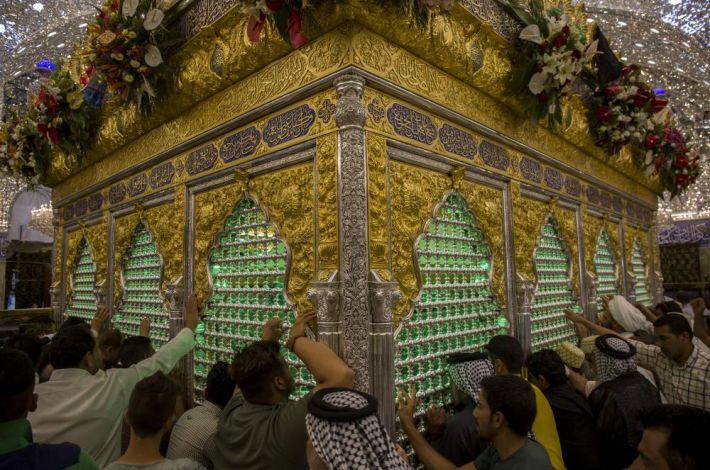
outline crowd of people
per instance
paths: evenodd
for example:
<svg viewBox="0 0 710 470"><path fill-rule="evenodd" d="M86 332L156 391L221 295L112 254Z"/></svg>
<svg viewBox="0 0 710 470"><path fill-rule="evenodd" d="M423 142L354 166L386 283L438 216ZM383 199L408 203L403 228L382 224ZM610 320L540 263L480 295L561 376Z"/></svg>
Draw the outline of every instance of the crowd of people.
<svg viewBox="0 0 710 470"><path fill-rule="evenodd" d="M637 469L701 470L710 468L710 456L702 446L710 432L710 344L703 299L665 302L652 309L630 303L621 296L606 299L598 323L570 311L565 314L578 330L579 342L562 342L556 350L525 351L516 337L505 335L494 336L482 350L453 354L446 359L453 403L428 409L422 418L416 414L418 398L416 387L398 391L398 425L407 438L396 444L378 417L378 402L372 395L353 389L354 372L331 348L306 336L306 325L314 319L314 313L302 313L288 330L284 347L298 356L317 382L308 395L292 401L295 382L283 355L281 341L287 330L277 318L265 323L261 339L236 352L231 363L216 362L208 373L202 403L189 410L185 386L175 366L193 349L199 320L197 300L193 295L186 304L185 328L156 352L149 342L150 322L142 322L139 336L126 337L119 331L106 327L107 313L99 310L90 324L74 318L67 319L50 339L24 332L8 339L0 350L0 469L105 469L110 470L289 469L320 470L425 468L429 469L522 470L594 470Z"/></svg>

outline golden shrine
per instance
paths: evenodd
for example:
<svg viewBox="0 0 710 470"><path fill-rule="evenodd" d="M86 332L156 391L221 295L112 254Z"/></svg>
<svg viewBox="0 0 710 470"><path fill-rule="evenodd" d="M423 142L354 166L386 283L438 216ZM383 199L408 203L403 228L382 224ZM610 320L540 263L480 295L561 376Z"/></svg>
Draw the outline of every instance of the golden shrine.
<svg viewBox="0 0 710 470"><path fill-rule="evenodd" d="M325 2L312 13L320 23L309 28L320 32L295 51L268 27L260 41L252 44L246 36L247 19L233 1L199 2L186 12L180 26L189 41L169 59L176 72L176 86L148 117L131 107L107 109L95 145L82 168L74 168L59 157L53 162L53 202L59 221L56 242L54 305L56 313L91 317L97 305L110 309L114 326L133 334L144 316L152 319L151 335L158 347L180 330L185 297L196 291L204 316L195 351L182 367L198 399L208 366L218 359L231 360L234 348L258 338L264 319L278 315L289 323L300 310L317 309L316 335L340 353L356 372L356 387L372 391L380 400L382 416L392 431L394 387L417 382L423 405L449 400L444 358L450 352L481 348L492 335L510 331L529 348L551 347L574 334L561 312L568 307L593 317L601 294L619 293L649 304L662 293L653 222L660 185L632 165L630 153L611 159L593 145L581 97L572 94L565 102L565 126L554 132L526 121L515 102L502 94L514 24L492 0L461 1L448 16L434 16L422 31L396 9L371 0L350 0L339 3ZM286 357L303 394L311 379L296 357Z"/></svg>

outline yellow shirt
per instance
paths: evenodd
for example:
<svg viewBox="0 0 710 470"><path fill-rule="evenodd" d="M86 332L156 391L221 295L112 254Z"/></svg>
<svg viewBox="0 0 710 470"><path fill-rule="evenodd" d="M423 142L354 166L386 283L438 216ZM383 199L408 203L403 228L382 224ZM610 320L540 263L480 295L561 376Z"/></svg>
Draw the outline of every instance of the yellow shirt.
<svg viewBox="0 0 710 470"><path fill-rule="evenodd" d="M544 447L555 470L565 470L564 460L563 462L561 447L553 413L550 405L543 393L539 388L532 384L530 384L535 392L537 413L532 429L535 435L536 440Z"/></svg>

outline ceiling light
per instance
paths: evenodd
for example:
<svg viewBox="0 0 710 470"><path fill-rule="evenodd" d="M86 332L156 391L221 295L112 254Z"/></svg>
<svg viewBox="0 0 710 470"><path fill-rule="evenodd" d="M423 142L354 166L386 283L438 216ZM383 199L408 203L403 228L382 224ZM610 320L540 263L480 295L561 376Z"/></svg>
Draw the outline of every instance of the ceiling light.
<svg viewBox="0 0 710 470"><path fill-rule="evenodd" d="M642 43L635 43L635 46L639 48L640 48L644 47Z"/></svg>
<svg viewBox="0 0 710 470"><path fill-rule="evenodd" d="M83 23L78 25L79 28L83 28L87 26L87 23Z"/></svg>
<svg viewBox="0 0 710 470"><path fill-rule="evenodd" d="M17 51L17 53L21 53L27 48L23 47L21 48Z"/></svg>
<svg viewBox="0 0 710 470"><path fill-rule="evenodd" d="M57 34L57 32L55 31L51 31L53 32L48 33L47 37L51 37Z"/></svg>
<svg viewBox="0 0 710 470"><path fill-rule="evenodd" d="M38 12L39 12L43 11L44 7L45 6L41 3L37 2L32 5L32 9Z"/></svg>
<svg viewBox="0 0 710 470"><path fill-rule="evenodd" d="M3 33L5 33L6 29L4 24L0 24L0 34Z"/></svg>
<svg viewBox="0 0 710 470"><path fill-rule="evenodd" d="M56 46L58 48L63 48L65 45L65 43L61 43Z"/></svg>
<svg viewBox="0 0 710 470"><path fill-rule="evenodd" d="M618 20L617 25L622 27L627 26L627 23L623 21L619 21Z"/></svg>
<svg viewBox="0 0 710 470"><path fill-rule="evenodd" d="M668 3L673 6L678 5L683 2L681 1L683 0L668 0Z"/></svg>
<svg viewBox="0 0 710 470"><path fill-rule="evenodd" d="M650 31L656 34L660 33L658 32L660 31L654 28L651 28Z"/></svg>

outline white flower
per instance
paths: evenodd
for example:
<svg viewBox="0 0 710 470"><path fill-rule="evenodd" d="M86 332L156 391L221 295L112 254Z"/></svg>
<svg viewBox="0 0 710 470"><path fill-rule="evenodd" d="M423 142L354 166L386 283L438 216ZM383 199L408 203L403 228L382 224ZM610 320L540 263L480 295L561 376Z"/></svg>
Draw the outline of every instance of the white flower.
<svg viewBox="0 0 710 470"><path fill-rule="evenodd" d="M528 87L533 94L537 95L543 92L545 88L545 84L547 80L548 76L545 72L539 72L534 74L531 78L529 82Z"/></svg>
<svg viewBox="0 0 710 470"><path fill-rule="evenodd" d="M129 18L134 15L139 4L139 0L124 0L122 8L122 14L125 18Z"/></svg>
<svg viewBox="0 0 710 470"><path fill-rule="evenodd" d="M146 53L144 57L145 63L151 67L156 67L163 62L161 53L158 47L154 45L150 44L146 48Z"/></svg>
<svg viewBox="0 0 710 470"><path fill-rule="evenodd" d="M519 37L520 39L532 42L540 45L543 41L539 27L535 24L531 24L527 26L520 32Z"/></svg>
<svg viewBox="0 0 710 470"><path fill-rule="evenodd" d="M143 25L144 29L148 31L152 30L158 27L161 23L164 17L164 13L160 9L154 8L147 12L145 18Z"/></svg>
<svg viewBox="0 0 710 470"><path fill-rule="evenodd" d="M650 165L652 163L654 154L653 153L650 149L646 152L645 159L645 163L646 165Z"/></svg>
<svg viewBox="0 0 710 470"><path fill-rule="evenodd" d="M575 71L571 62L567 61L567 62L562 63L559 69L559 73L557 77L556 77L560 84L564 83L573 79L575 75Z"/></svg>

